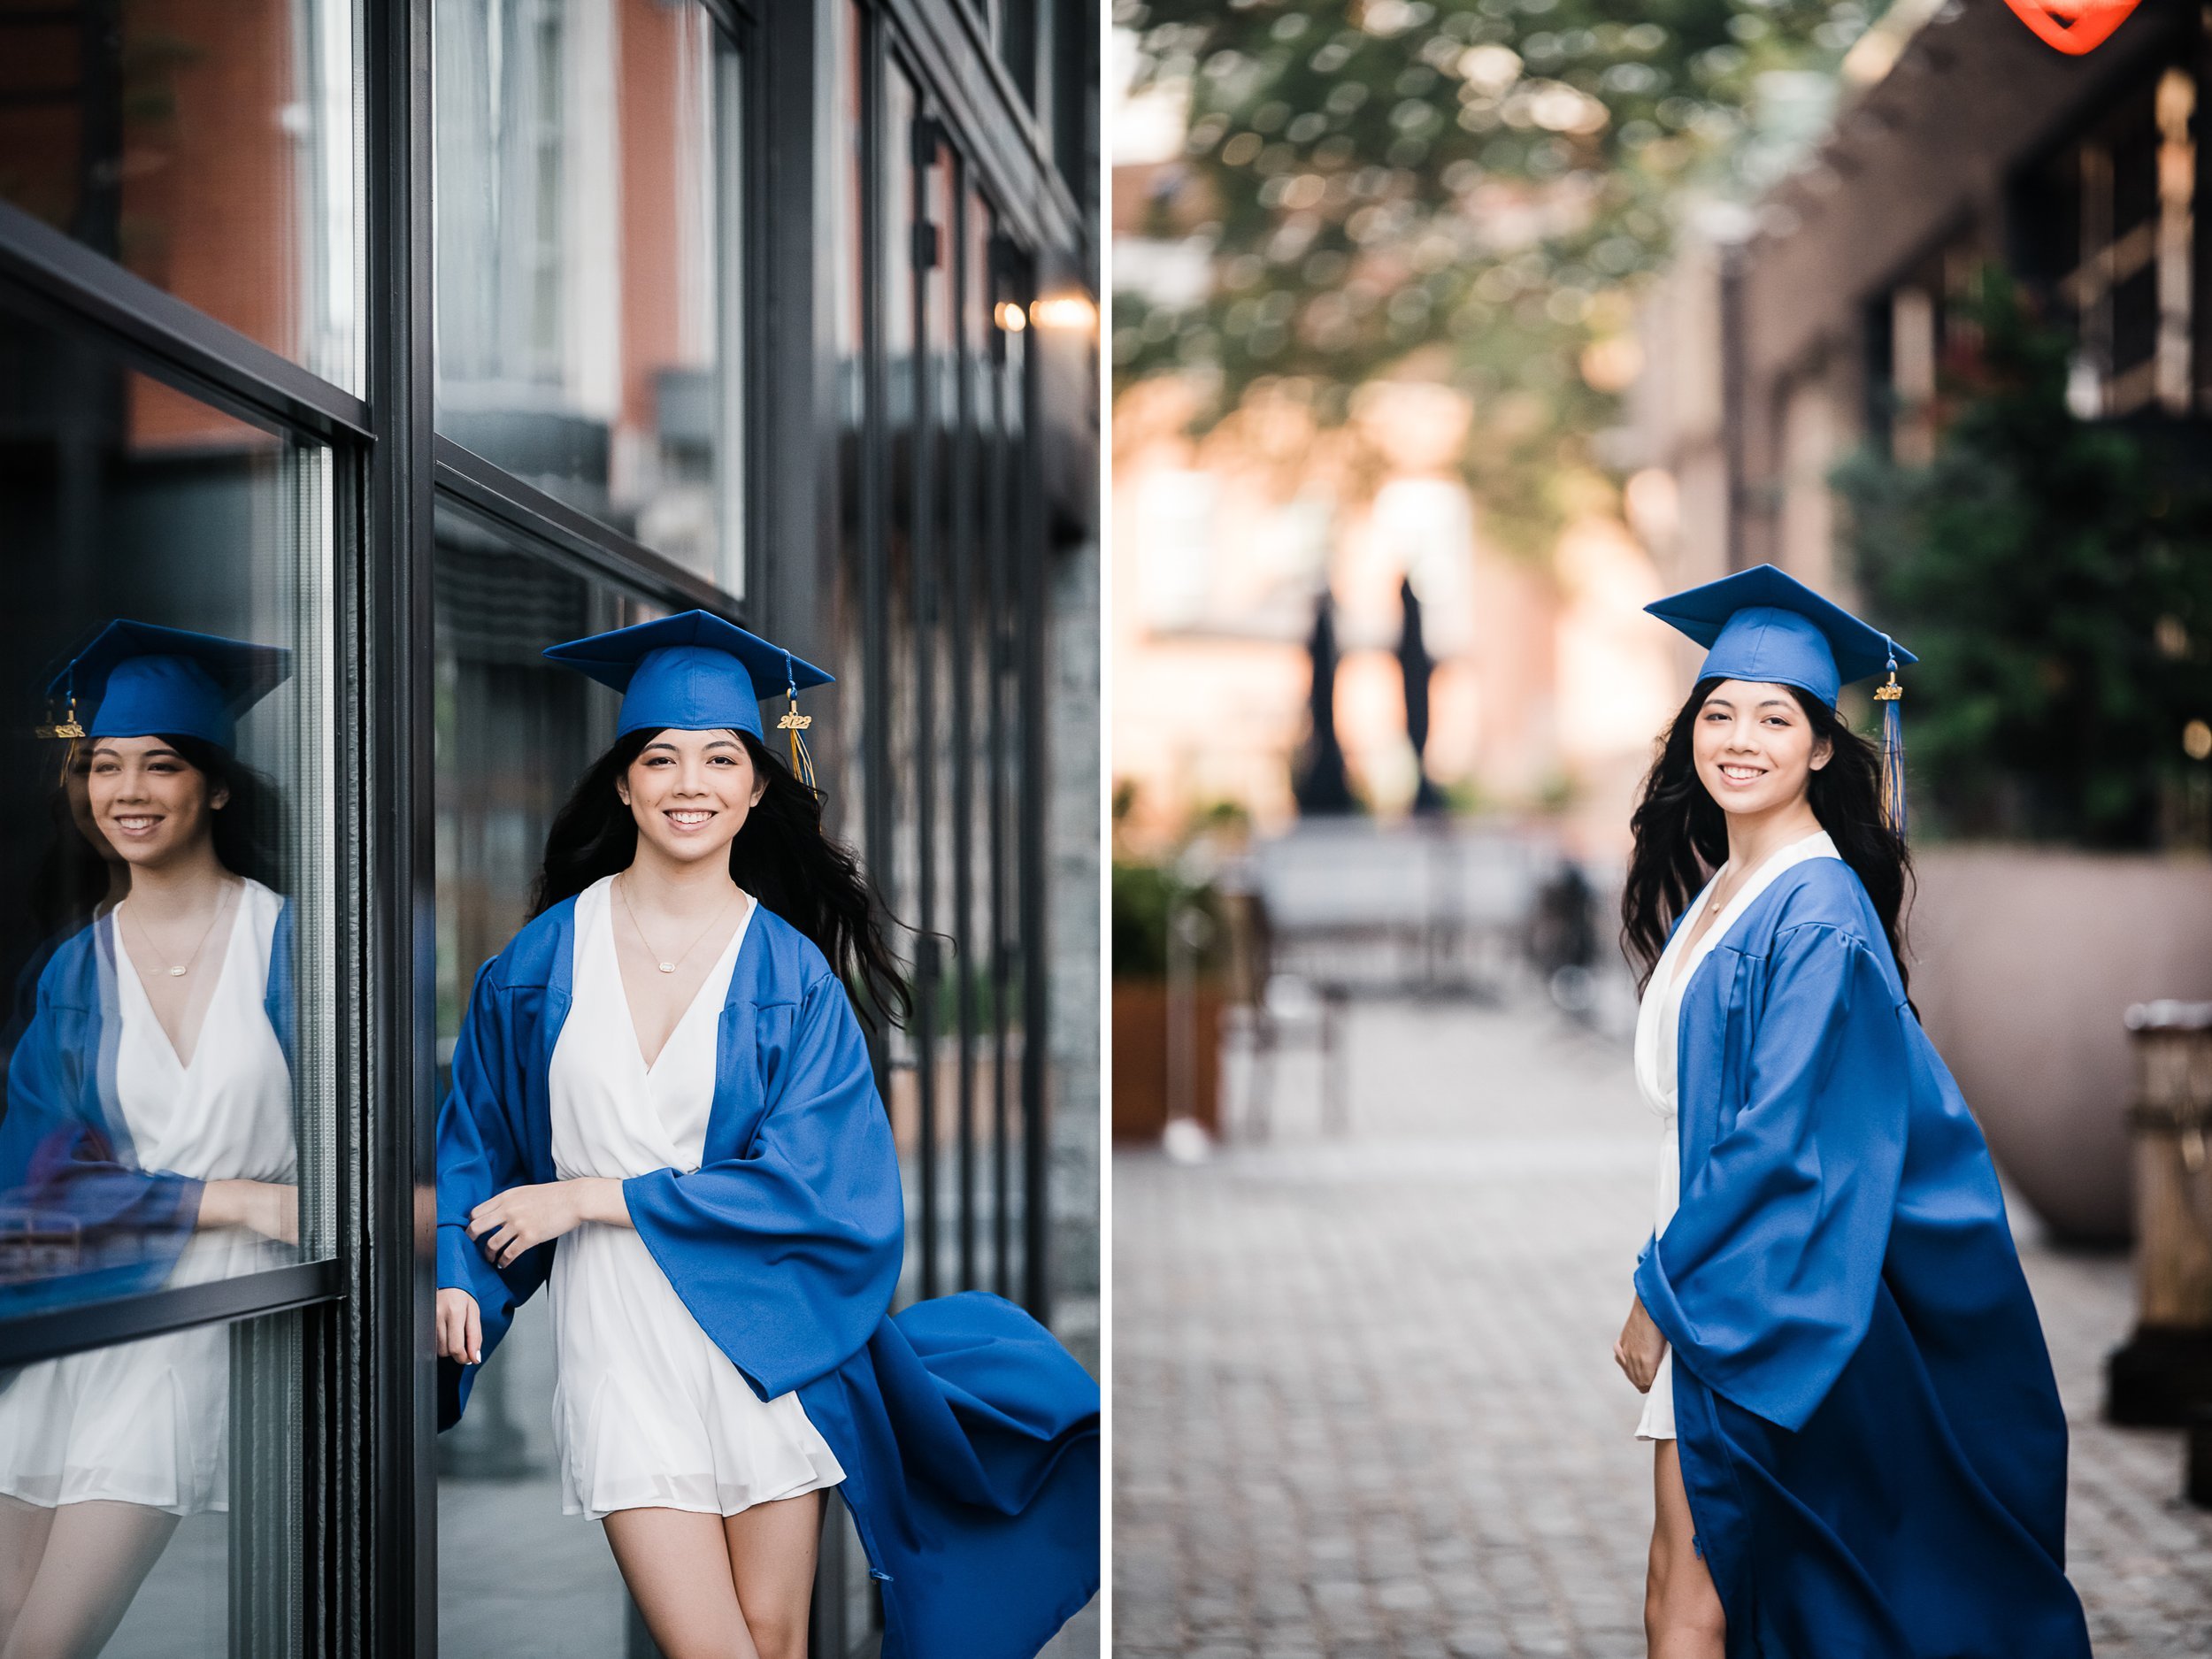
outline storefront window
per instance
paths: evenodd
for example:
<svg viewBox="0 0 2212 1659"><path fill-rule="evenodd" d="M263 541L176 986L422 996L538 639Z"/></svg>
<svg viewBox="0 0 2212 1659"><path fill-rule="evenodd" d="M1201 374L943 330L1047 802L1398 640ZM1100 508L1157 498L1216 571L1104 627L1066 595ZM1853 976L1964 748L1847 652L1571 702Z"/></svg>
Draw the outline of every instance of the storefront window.
<svg viewBox="0 0 2212 1659"><path fill-rule="evenodd" d="M1002 326L1006 310L1021 316L1022 301L996 234L996 218L979 198L972 210L993 326L984 356L981 424L986 431L984 537L989 565L991 685L987 741L991 748L993 904L996 915L991 999L995 1046L991 1073L991 1144L992 1289L1012 1297L1026 1294L1024 1136L1033 1123L1024 1107L1025 1048L1029 1038L1022 951L1033 943L1023 916L1021 855L1029 833L1023 822L1032 780L1025 765L1025 726L1041 714L1024 690L1025 631L1033 623L1023 588L1022 549L1034 532L1023 519L1027 459L1024 405L1027 329Z"/></svg>
<svg viewBox="0 0 2212 1659"><path fill-rule="evenodd" d="M522 927L551 821L578 778L613 738L616 695L541 657L546 645L646 618L652 611L524 550L502 532L442 504L437 521L436 611L437 983L440 1094L475 972ZM440 1646L449 1654L526 1652L552 1659L596 1659L626 1650L627 1594L600 1530L565 1515L551 1430L555 1350L546 1296L526 1302L475 1384L465 1420L439 1438Z"/></svg>
<svg viewBox="0 0 2212 1659"><path fill-rule="evenodd" d="M0 39L0 198L118 261L129 271L350 392L363 389L364 366L357 97L357 27L352 0L147 0L124 6L10 8Z"/></svg>
<svg viewBox="0 0 2212 1659"><path fill-rule="evenodd" d="M995 672L999 611L1003 605L997 510L1005 488L995 392L997 380L990 213L982 198L971 188L964 192L962 214L961 406L969 429L955 497L966 532L963 595L968 611L966 676L971 719L963 744L969 815L966 925L972 942L964 988L970 1003L963 1037L971 1074L963 1105L971 1149L970 1191L987 1179L995 1194L996 1135L1005 1094L997 1025L1002 1018L1001 871L1005 860L1000 806L1003 787L995 743L1002 718ZM1006 1280L995 1230L990 1286L996 1289ZM978 1148L993 1153L992 1161L979 1170Z"/></svg>
<svg viewBox="0 0 2212 1659"><path fill-rule="evenodd" d="M871 595L863 579L872 523L864 523L864 503L872 507L863 462L869 451L866 292L872 265L864 232L869 211L867 19L856 0L831 7L835 95L831 129L836 148L827 173L833 202L823 252L823 289L831 309L836 477L833 509L840 555L834 565L836 585L826 611L839 667L838 719L833 742L824 744L825 758L833 771L831 791L842 834L858 843L867 838L874 815L866 757L873 739L874 700Z"/></svg>
<svg viewBox="0 0 2212 1659"><path fill-rule="evenodd" d="M0 1395L0 1620L22 1652L101 1655L104 1659L280 1659L302 1651L302 1334L296 1313L204 1325L22 1366Z"/></svg>
<svg viewBox="0 0 2212 1659"><path fill-rule="evenodd" d="M0 456L8 603L0 608L0 867L13 892L0 911L6 1105L0 1120L0 1322L329 1258L334 1248L335 1007L333 606L334 457L322 445L250 421L139 371L111 350L0 311L0 382L8 408Z"/></svg>
<svg viewBox="0 0 2212 1659"><path fill-rule="evenodd" d="M741 182L743 175L742 58L700 6L655 0L439 0L435 6L438 429L457 443L732 592L743 588Z"/></svg>

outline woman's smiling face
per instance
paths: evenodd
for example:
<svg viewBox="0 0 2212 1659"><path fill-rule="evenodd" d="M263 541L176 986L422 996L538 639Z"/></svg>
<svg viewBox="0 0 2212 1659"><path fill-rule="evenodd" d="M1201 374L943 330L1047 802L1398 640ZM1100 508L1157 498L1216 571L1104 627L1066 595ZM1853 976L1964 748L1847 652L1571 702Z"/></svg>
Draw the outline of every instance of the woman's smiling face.
<svg viewBox="0 0 2212 1659"><path fill-rule="evenodd" d="M1758 814L1788 805L1806 795L1811 772L1826 765L1832 749L1825 738L1816 739L1805 710L1789 687L1779 684L1729 680L1715 686L1699 708L1692 750L1698 776L1710 796L1728 813Z"/></svg>
<svg viewBox="0 0 2212 1659"><path fill-rule="evenodd" d="M160 737L101 738L92 745L86 783L88 802L94 824L117 854L134 865L160 866L211 833L210 814L227 803L228 793L219 786L211 797L208 778Z"/></svg>
<svg viewBox="0 0 2212 1659"><path fill-rule="evenodd" d="M766 787L737 733L730 729L696 730L666 729L657 733L628 767L618 789L643 836L670 858L685 863L726 852Z"/></svg>

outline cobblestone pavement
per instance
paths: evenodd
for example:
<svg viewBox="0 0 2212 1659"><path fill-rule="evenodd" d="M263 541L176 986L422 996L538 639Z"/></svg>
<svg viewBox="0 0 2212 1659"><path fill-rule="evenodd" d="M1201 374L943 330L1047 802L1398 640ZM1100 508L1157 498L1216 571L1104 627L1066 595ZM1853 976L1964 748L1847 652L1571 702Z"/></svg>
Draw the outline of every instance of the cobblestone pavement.
<svg viewBox="0 0 2212 1659"><path fill-rule="evenodd" d="M1119 1659L1501 1659L1509 1655L1641 1659L1640 1595L1650 1513L1651 1453L1632 1439L1640 1402L1609 1360L1648 1219L1657 1126L1636 1099L1623 1045L1575 1030L1548 1010L1363 1006L1349 1023L1355 1133L1336 1141L1315 1133L1309 1059L1286 1059L1273 1138L1182 1167L1154 1153L1122 1154L1114 1163L1115 1651ZM2101 1361L2131 1325L2131 1279L2124 1258L2069 1255L2023 1241L2073 1427L2070 1559L2101 1659L2212 1654L2212 1516L2179 1504L2179 1434L2111 1429L2098 1421Z"/></svg>

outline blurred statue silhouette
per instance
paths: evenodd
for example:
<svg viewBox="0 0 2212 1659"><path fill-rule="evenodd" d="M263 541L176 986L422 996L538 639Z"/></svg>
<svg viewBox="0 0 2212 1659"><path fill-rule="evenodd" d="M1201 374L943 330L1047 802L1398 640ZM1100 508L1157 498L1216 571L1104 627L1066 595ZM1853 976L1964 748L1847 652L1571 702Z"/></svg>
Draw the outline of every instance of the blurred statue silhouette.
<svg viewBox="0 0 2212 1659"><path fill-rule="evenodd" d="M1424 760L1430 724L1430 678L1435 664L1426 649L1423 635L1421 603L1408 577L1401 580L1402 626L1397 655L1403 681L1407 733L1414 753L1417 782L1411 810L1417 814L1437 813L1445 810L1446 801L1426 773Z"/></svg>
<svg viewBox="0 0 2212 1659"><path fill-rule="evenodd" d="M1335 728L1333 700L1338 657L1334 631L1333 596L1325 587L1317 598L1315 624L1308 643L1312 669L1310 699L1310 725L1308 739L1294 775L1294 796L1302 816L1346 815L1358 810L1346 775L1345 758Z"/></svg>

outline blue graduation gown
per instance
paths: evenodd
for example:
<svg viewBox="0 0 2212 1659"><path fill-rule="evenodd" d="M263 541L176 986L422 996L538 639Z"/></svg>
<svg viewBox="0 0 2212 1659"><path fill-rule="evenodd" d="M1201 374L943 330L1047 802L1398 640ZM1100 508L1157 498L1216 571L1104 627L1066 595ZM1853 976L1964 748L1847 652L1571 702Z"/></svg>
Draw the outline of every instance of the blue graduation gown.
<svg viewBox="0 0 2212 1659"><path fill-rule="evenodd" d="M1698 1541L1725 1610L1729 1659L2086 1659L2090 1650L2080 1602L2062 1573L2067 1425L1984 1137L1908 1002L1872 902L1847 864L1820 857L1793 865L1758 898L1702 964L1683 996L1678 1054L1679 1210L1638 1260L1635 1289L1673 1348L1677 1447Z"/></svg>
<svg viewBox="0 0 2212 1659"><path fill-rule="evenodd" d="M112 918L88 924L58 944L38 968L30 1013L7 1056L6 1114L0 1121L0 1202L67 1220L76 1227L81 1254L73 1271L28 1279L0 1288L0 1317L16 1317L41 1310L154 1289L164 1284L197 1225L202 1181L140 1166L115 1088L115 1066L122 1025ZM292 1056L292 910L288 899L280 907L273 934L263 1004L288 1060Z"/></svg>
<svg viewBox="0 0 2212 1659"><path fill-rule="evenodd" d="M719 1061L701 1169L658 1171L623 1183L636 1229L691 1313L763 1399L794 1390L848 1475L841 1490L885 1599L885 1659L1028 1659L1098 1588L1098 1386L1045 1329L1010 1302L974 1291L887 1313L902 1266L903 1217L895 1144L845 988L811 941L763 908L743 940L717 1030ZM554 1048L571 1002L574 900L537 917L478 975L453 1057L450 1090L438 1118L438 1285L469 1290L480 1306L487 1356L548 1274L557 1240L495 1270L465 1232L472 1208L508 1187L553 1181L549 1079ZM441 1362L440 1428L458 1421L476 1368Z"/></svg>

